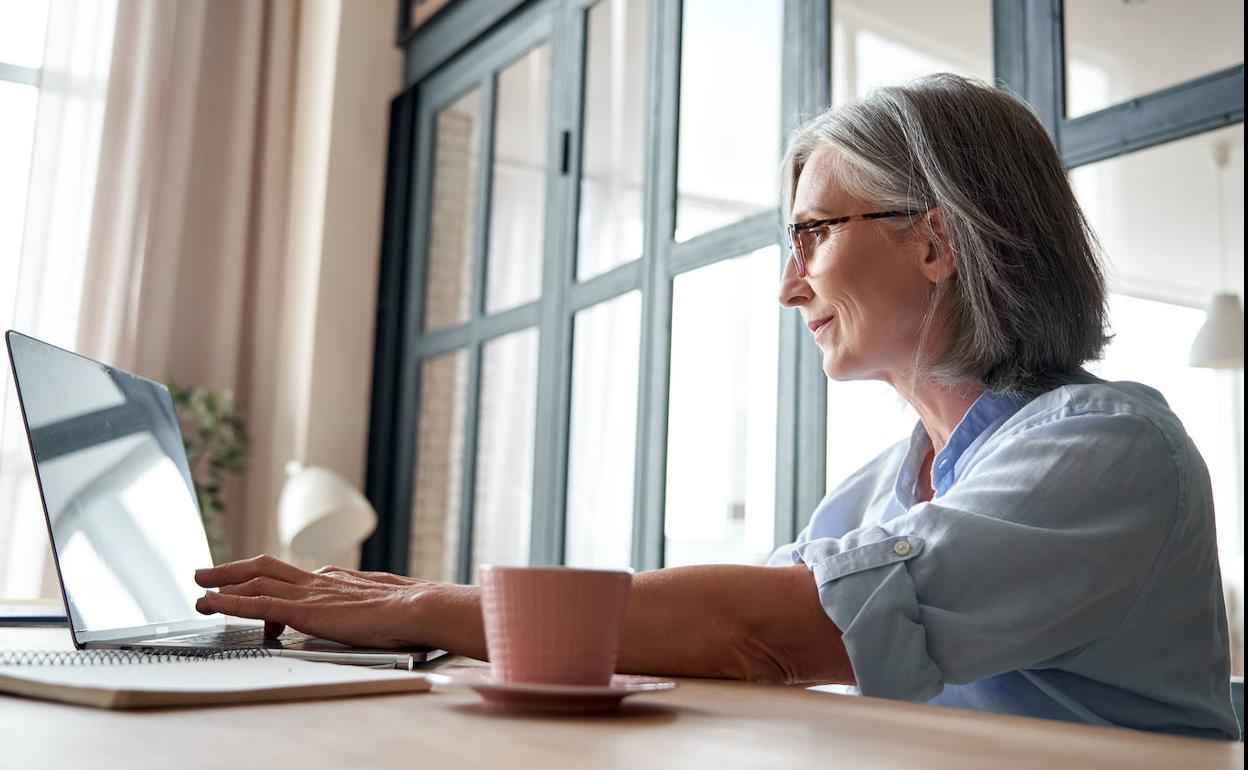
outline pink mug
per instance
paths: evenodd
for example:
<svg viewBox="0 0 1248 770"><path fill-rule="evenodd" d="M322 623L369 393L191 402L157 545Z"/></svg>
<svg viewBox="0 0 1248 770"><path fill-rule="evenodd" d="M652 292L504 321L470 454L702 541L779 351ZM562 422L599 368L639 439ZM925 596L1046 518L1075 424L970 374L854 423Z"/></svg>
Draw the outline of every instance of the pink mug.
<svg viewBox="0 0 1248 770"><path fill-rule="evenodd" d="M546 568L481 566L482 607L488 653L495 681L579 685L607 685L613 675L631 583L631 571L556 567Z"/></svg>

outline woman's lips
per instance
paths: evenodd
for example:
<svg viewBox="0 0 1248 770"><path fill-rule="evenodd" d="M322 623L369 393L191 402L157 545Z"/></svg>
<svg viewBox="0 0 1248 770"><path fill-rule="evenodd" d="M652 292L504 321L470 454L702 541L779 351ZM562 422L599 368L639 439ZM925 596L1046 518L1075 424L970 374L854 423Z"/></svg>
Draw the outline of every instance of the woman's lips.
<svg viewBox="0 0 1248 770"><path fill-rule="evenodd" d="M825 318L813 320L807 324L812 334L815 335L835 317L833 316L829 316Z"/></svg>

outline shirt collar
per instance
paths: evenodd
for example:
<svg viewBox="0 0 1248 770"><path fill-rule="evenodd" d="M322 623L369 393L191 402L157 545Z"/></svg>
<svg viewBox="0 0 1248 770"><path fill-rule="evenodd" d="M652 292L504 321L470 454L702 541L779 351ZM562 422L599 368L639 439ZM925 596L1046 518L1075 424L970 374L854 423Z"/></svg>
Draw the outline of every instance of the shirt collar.
<svg viewBox="0 0 1248 770"><path fill-rule="evenodd" d="M947 443L934 459L931 472L933 489L937 496L942 495L953 485L962 467L961 459L968 455L967 450L980 445L1003 423L1021 409L1026 402L1024 398L993 393L985 391L972 405L952 432Z"/></svg>
<svg viewBox="0 0 1248 770"><path fill-rule="evenodd" d="M909 446L897 475L894 486L894 496L900 507L893 515L899 515L917 502L917 480L922 461L932 444L921 421L917 420L909 441Z"/></svg>
<svg viewBox="0 0 1248 770"><path fill-rule="evenodd" d="M1024 398L991 393L984 391L971 406L955 428L945 446L934 458L931 473L933 489L937 497L948 491L964 469L964 459L973 456L976 449L1028 401ZM911 436L909 448L896 479L893 493L904 511L917 501L917 478L923 459L933 445L921 421L916 424Z"/></svg>

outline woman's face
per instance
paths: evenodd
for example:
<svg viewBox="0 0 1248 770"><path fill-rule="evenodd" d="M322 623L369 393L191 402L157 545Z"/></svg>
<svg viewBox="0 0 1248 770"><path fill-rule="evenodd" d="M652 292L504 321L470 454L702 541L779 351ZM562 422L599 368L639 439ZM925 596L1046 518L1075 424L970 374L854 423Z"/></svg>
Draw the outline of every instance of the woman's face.
<svg viewBox="0 0 1248 770"><path fill-rule="evenodd" d="M925 226L897 230L881 221L866 220L836 225L826 232L807 262L807 277L798 277L793 259L787 261L780 288L781 305L799 308L807 327L822 352L824 373L835 380L877 379L896 384L905 380L913 366L920 330L942 262L936 256ZM798 178L791 221L799 222L880 211L881 204L855 198L842 188L834 171L839 156L830 148L814 152Z"/></svg>

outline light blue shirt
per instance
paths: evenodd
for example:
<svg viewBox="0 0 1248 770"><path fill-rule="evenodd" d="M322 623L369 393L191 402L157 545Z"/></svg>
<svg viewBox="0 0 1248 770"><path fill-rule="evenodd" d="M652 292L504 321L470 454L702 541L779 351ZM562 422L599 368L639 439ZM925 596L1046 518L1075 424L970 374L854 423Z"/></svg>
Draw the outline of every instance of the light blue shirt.
<svg viewBox="0 0 1248 770"><path fill-rule="evenodd" d="M776 550L769 564L805 563L818 584L821 604L842 633L861 694L1070 721L1232 739L1240 736L1229 693L1229 641L1215 537L1212 495L1206 466L1181 424L1157 391L1135 383L1106 383L1090 378L1043 394L1029 402L985 394L970 408L932 464L933 501L918 501L915 480L931 443L920 423L911 436L858 471L825 498L796 542Z"/></svg>

